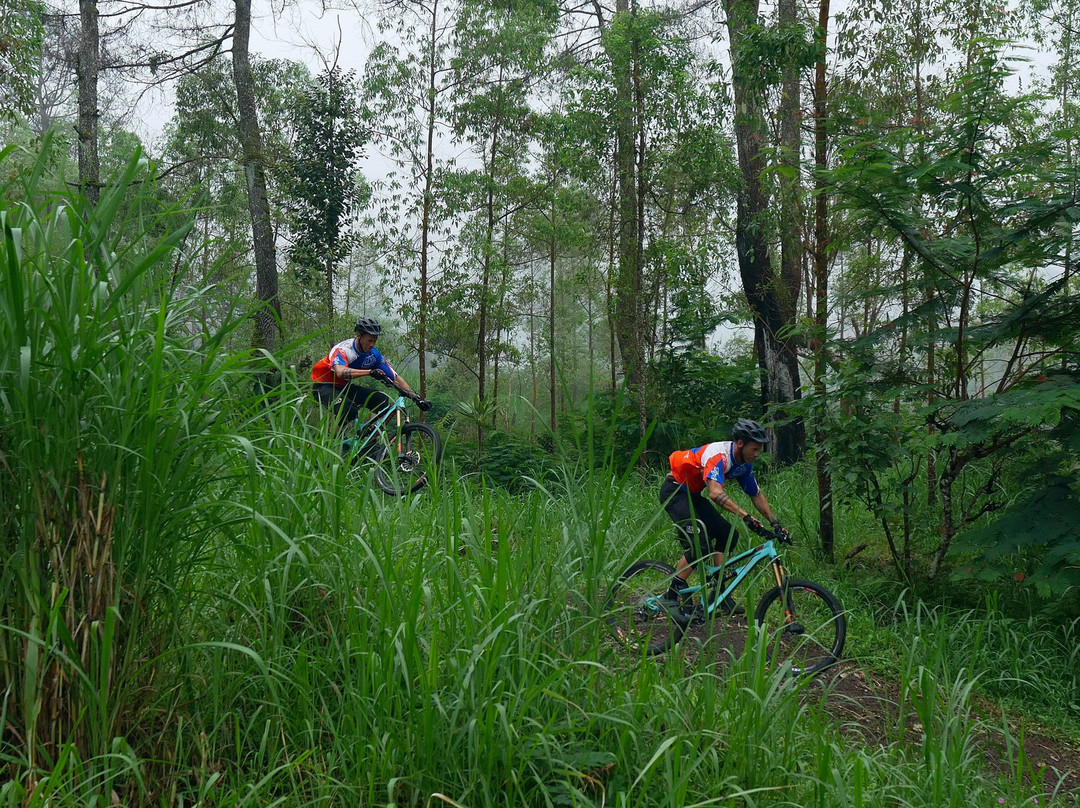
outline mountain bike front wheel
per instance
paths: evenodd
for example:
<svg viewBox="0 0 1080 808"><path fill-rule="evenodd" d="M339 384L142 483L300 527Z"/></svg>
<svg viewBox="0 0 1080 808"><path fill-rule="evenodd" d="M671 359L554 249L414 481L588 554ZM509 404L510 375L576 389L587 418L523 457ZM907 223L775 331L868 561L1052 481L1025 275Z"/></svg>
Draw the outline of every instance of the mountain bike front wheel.
<svg viewBox="0 0 1080 808"><path fill-rule="evenodd" d="M644 560L633 564L624 571L612 586L604 608L604 619L615 638L630 649L652 655L662 654L679 642L683 635L685 628L664 603L664 597L676 572L670 565L658 561Z"/></svg>
<svg viewBox="0 0 1080 808"><path fill-rule="evenodd" d="M754 617L759 629L766 633L766 650L772 668L777 669L786 662L794 675L809 675L820 671L835 663L842 652L846 638L846 617L838 600L830 591L813 582L789 578L783 588L775 587L764 594L756 609Z"/></svg>
<svg viewBox="0 0 1080 808"><path fill-rule="evenodd" d="M423 423L408 423L402 428L399 436L380 451L374 475L375 482L383 492L393 496L400 496L417 491L429 482L430 477L441 457L441 439L433 428Z"/></svg>

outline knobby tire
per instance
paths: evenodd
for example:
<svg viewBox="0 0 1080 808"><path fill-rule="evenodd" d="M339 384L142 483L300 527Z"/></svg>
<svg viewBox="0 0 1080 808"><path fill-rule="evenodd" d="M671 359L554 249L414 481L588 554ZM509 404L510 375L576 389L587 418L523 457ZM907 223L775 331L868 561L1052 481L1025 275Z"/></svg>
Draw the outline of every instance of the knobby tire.
<svg viewBox="0 0 1080 808"><path fill-rule="evenodd" d="M441 458L442 446L438 433L429 425L422 423L409 423L402 427L400 440L401 448L399 452L397 439L393 438L380 450L374 475L375 482L382 491L391 496L400 496L418 491L428 483L430 476Z"/></svg>
<svg viewBox="0 0 1080 808"><path fill-rule="evenodd" d="M834 664L842 652L846 638L846 616L838 600L829 590L814 582L788 578L783 589L776 586L764 594L755 611L754 617L759 629L766 633L766 648L771 668L777 669L785 663L790 663L792 673L798 676L814 674Z"/></svg>

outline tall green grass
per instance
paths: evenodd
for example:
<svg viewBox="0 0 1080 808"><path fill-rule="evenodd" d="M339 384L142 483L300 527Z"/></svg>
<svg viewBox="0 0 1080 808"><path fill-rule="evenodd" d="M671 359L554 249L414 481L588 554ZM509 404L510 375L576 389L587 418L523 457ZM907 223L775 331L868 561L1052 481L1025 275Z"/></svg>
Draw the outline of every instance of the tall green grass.
<svg viewBox="0 0 1080 808"><path fill-rule="evenodd" d="M913 806L1026 804L1049 797L1015 737L1009 737L1005 774L987 768L980 751L987 720L973 711L975 693L993 680L1011 636L1002 623L979 634L978 653L961 653L956 624L932 609L893 610L889 621L876 620L852 581L817 566L804 544L789 559L801 577L822 577L852 609L852 656L872 660L867 637L894 643L903 687L888 737L873 747L846 738L826 708L821 680L793 682L766 667L761 637L735 660L712 642L652 661L613 646L597 614L607 585L628 562L645 554L671 560L678 553L652 481L571 463L515 493L444 469L436 484L418 496L391 500L347 474L304 388L289 384L264 394L249 380L246 362L222 349L236 322L195 328L220 302L169 287L177 263L190 258L182 235L137 212L154 184L136 161L110 187L94 213L70 197L48 197L30 176L21 204L4 211L0 423L4 603L0 628L2 805L307 806L315 805L614 806ZM794 526L808 517L808 495L794 476L772 482L769 495ZM1037 627L1013 627L1050 655L1060 653ZM1047 675L1046 696L1071 686Z"/></svg>

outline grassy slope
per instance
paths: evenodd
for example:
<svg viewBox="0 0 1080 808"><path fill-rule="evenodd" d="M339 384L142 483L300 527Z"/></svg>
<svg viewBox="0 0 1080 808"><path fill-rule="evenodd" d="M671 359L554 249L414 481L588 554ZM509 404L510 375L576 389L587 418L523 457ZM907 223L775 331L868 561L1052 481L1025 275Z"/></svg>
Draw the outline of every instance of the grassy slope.
<svg viewBox="0 0 1080 808"><path fill-rule="evenodd" d="M143 168L134 162L91 217L48 201L6 212L0 294L1 461L4 601L0 626L1 805L576 805L1020 806L1045 797L1039 784L990 774L977 750L976 694L1008 700L1075 733L1078 693L1075 640L989 610L945 613L888 597L866 576L841 577L813 565L806 540L789 559L799 576L823 579L851 610L850 655L856 662L897 675L899 701L917 710L922 735L907 740L899 723L874 745L851 744L809 691L766 673L758 652L721 667L714 656L673 654L661 661L632 657L611 644L596 614L605 584L640 555L675 556L674 542L655 497L655 481L624 480L569 464L547 486L517 495L490 489L448 467L425 495L394 501L348 478L301 388L256 401L245 365L218 345L228 334L188 329L212 318L214 299L182 298L172 286L173 254L138 228L145 212L133 188ZM813 500L796 470L768 480L769 496L798 537L813 535ZM842 546L860 539L858 513L841 514ZM1022 773L1027 765L1014 744L1008 768Z"/></svg>
<svg viewBox="0 0 1080 808"><path fill-rule="evenodd" d="M269 792L288 796L288 802L428 803L436 794L463 805L621 804L632 805L924 805L1027 804L1043 790L991 775L977 751L981 722L974 709L977 693L1009 698L1076 731L1056 705L1076 699L1076 673L1064 670L1070 648L1045 631L1019 625L999 615L883 604L854 575L843 581L814 565L804 544L790 559L798 574L825 581L852 609L849 655L874 671L898 675L899 703L915 709L924 733L913 744L898 723L878 747L855 747L839 735L819 699L767 674L753 653L722 670L704 654L688 664L680 654L661 661L630 658L610 643L595 616L604 584L635 556L673 557L674 545L650 483L571 469L548 488L516 496L456 478L451 468L424 497L396 501L333 478L334 459L312 463L306 479L279 434L280 464L265 464L251 495L260 501L244 548L242 573L224 602L214 584L205 614L228 605L206 628L230 643L226 652L199 650L191 667L215 671L197 724L217 727L207 757L233 769L230 781L276 770ZM803 522L808 510L797 472L770 481L778 511ZM1014 771L1027 765L1015 750Z"/></svg>

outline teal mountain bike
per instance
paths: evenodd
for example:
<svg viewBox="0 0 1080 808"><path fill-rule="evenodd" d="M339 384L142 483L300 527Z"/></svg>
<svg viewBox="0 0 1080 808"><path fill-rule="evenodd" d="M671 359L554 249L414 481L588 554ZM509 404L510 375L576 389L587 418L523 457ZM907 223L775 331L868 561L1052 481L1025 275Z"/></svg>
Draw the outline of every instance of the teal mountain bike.
<svg viewBox="0 0 1080 808"><path fill-rule="evenodd" d="M429 424L410 422L405 399L420 401L419 396L411 395L388 379L383 384L396 390L398 394L389 407L372 414L367 420L357 418L355 435L342 441L342 455L349 463L352 472L358 474L370 469L376 484L386 495L399 496L418 491L429 483L442 454L442 444L438 433Z"/></svg>
<svg viewBox="0 0 1080 808"><path fill-rule="evenodd" d="M761 528L764 543L728 559L722 568L699 562L698 571L705 571L705 585L686 586L680 583L681 604L672 604L665 598L676 569L661 561L641 560L630 565L611 586L604 610L604 618L619 643L652 656L665 653L674 647L692 625L736 618L726 618L723 604L761 563L769 566L776 584L763 593L752 616L759 630L765 632L770 668L779 669L786 663L794 675L812 675L834 664L842 653L846 637L846 616L837 598L826 588L814 582L789 577L777 549L777 543L790 543L790 537Z"/></svg>

